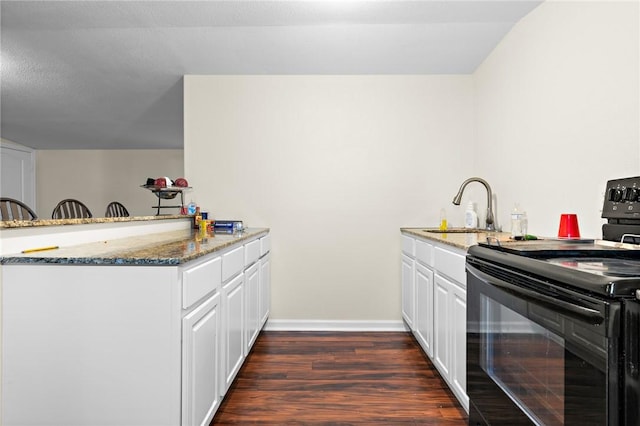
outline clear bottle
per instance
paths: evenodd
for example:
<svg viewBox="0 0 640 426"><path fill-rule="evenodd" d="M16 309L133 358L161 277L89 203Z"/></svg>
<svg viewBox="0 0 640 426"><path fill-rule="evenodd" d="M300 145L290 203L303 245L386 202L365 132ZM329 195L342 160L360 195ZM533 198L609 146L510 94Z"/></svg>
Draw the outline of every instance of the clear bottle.
<svg viewBox="0 0 640 426"><path fill-rule="evenodd" d="M464 221L464 227L467 228L477 228L478 226L478 216L476 212L475 211L474 203L473 202L469 202L467 208L465 212Z"/></svg>
<svg viewBox="0 0 640 426"><path fill-rule="evenodd" d="M522 227L523 221L522 223L523 213L519 209L518 204L515 204L513 209L511 213L511 238L518 240L523 238L523 231Z"/></svg>

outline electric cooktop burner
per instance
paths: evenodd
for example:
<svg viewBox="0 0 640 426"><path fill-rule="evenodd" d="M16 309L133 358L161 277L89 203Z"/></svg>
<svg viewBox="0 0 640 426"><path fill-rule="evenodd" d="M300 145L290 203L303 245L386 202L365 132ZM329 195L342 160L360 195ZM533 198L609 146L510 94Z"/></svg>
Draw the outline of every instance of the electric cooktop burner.
<svg viewBox="0 0 640 426"><path fill-rule="evenodd" d="M594 258L589 257L583 258L575 258L555 258L547 260L548 263L571 269L598 275L610 277L640 277L640 259L600 258L602 257Z"/></svg>
<svg viewBox="0 0 640 426"><path fill-rule="evenodd" d="M636 258L640 259L640 246L631 244L624 244L607 241L597 240L534 240L532 241L510 241L497 244L491 241L486 243L479 243L479 245L503 252L527 257L542 258L561 257L565 258L576 257L613 257Z"/></svg>

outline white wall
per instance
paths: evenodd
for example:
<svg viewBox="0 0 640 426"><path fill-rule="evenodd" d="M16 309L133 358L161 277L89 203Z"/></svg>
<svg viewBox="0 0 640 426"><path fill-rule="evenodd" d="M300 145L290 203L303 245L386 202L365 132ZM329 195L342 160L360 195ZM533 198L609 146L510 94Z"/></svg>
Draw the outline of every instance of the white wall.
<svg viewBox="0 0 640 426"><path fill-rule="evenodd" d="M96 217L103 217L107 204L111 201L119 201L125 205L132 216L155 215L157 211L150 207L157 204L157 198L149 191L139 186L146 183L147 177L155 178L165 176L175 179L184 175L183 158L183 150L38 150L36 159L37 191L37 215L42 218L51 218L52 211L58 202L66 198L74 198L84 202ZM164 213L178 214L179 210L165 209Z"/></svg>
<svg viewBox="0 0 640 426"><path fill-rule="evenodd" d="M399 227L436 225L441 206L449 206L461 182L468 177L472 162L473 112L471 76L185 76L185 172L194 187L195 200L216 219L244 219L248 226L266 226L272 228L272 320L400 320L399 252ZM449 219L462 225L462 206Z"/></svg>
<svg viewBox="0 0 640 426"><path fill-rule="evenodd" d="M529 213L529 232L550 237L556 234L560 213L578 212L583 236L600 237L600 212L606 180L640 174L639 41L638 2L547 1L516 25L473 76L193 76L185 77L185 172L196 186L195 199L216 218L240 218L254 226L271 226L273 233L273 319L399 319L398 227L436 225L439 207L446 206L451 224L459 226L466 201L476 201L482 221L485 204L483 189L474 184L458 209L449 203L463 179L475 174L486 178L494 189L499 223L508 231L508 213L516 201Z"/></svg>
<svg viewBox="0 0 640 426"><path fill-rule="evenodd" d="M509 230L508 213L516 201L528 212L530 234L557 235L559 215L564 212L578 213L582 236L600 238L602 221L600 217L606 180L640 175L639 3L635 1L546 1L517 24L475 73L477 108L477 172L493 185L499 205L499 219Z"/></svg>

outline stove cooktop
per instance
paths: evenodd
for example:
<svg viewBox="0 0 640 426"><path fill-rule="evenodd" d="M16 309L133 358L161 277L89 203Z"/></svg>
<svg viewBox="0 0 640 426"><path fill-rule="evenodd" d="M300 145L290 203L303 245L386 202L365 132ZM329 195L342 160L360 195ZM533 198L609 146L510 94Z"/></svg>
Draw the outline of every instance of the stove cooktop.
<svg viewBox="0 0 640 426"><path fill-rule="evenodd" d="M636 258L640 259L640 245L615 243L608 241L586 239L578 240L553 240L510 241L497 244L492 241L486 243L480 242L478 245L499 251L528 257L541 258L564 257L584 257L588 256L599 257L615 257Z"/></svg>
<svg viewBox="0 0 640 426"><path fill-rule="evenodd" d="M640 259L601 258L585 257L587 258L574 258L576 257L566 258L565 257L548 259L547 262L551 264L574 270L607 277L640 277Z"/></svg>
<svg viewBox="0 0 640 426"><path fill-rule="evenodd" d="M515 271L521 274L533 276L548 282L550 286L557 285L610 298L622 298L635 297L636 290L640 288L640 249L624 248L615 243L586 240L563 241L559 240L533 240L535 241L508 242L498 246L494 244L481 244L468 248L468 258L482 259L510 271Z"/></svg>

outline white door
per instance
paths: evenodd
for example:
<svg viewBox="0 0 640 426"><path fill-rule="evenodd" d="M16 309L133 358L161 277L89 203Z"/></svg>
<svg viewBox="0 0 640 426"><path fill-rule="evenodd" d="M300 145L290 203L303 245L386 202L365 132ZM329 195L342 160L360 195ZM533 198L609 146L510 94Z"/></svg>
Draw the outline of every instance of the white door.
<svg viewBox="0 0 640 426"><path fill-rule="evenodd" d="M11 144L0 142L0 196L16 199L25 203L35 211L35 152L29 148Z"/></svg>
<svg viewBox="0 0 640 426"><path fill-rule="evenodd" d="M264 325L268 318L270 310L270 276L271 278L270 269L270 254L268 253L260 259L260 297L260 315L261 321L260 328Z"/></svg>
<svg viewBox="0 0 640 426"><path fill-rule="evenodd" d="M244 274L242 273L223 286L223 313L224 317L223 332L224 337L222 347L224 354L223 361L224 367L222 389L222 394L225 394L240 368L244 359Z"/></svg>
<svg viewBox="0 0 640 426"><path fill-rule="evenodd" d="M402 307L402 315L409 327L413 330L415 329L414 322L415 297L414 278L414 260L402 253L401 263Z"/></svg>
<svg viewBox="0 0 640 426"><path fill-rule="evenodd" d="M436 273L434 277L434 362L443 377L448 381L450 376L450 347L449 340L450 336L449 329L450 328L449 321L449 304L451 285L446 279Z"/></svg>
<svg viewBox="0 0 640 426"><path fill-rule="evenodd" d="M468 411L468 397L466 393L466 362L467 358L466 353L466 290L454 282L451 287L451 355L452 359L451 364L451 381L454 393L457 395L464 408Z"/></svg>
<svg viewBox="0 0 640 426"><path fill-rule="evenodd" d="M255 263L245 271L245 328L246 332L245 343L245 354L248 354L257 336L260 329L260 317L259 294L259 263Z"/></svg>
<svg viewBox="0 0 640 426"><path fill-rule="evenodd" d="M183 357L182 368L183 372L182 385L182 426L205 426L210 423L221 400L219 384L220 359L219 342L220 318L220 295L218 292L183 318L183 342L182 347Z"/></svg>
<svg viewBox="0 0 640 426"><path fill-rule="evenodd" d="M415 284L416 298L415 332L417 339L429 357L433 359L433 293L434 289L433 284L433 271L417 262L416 264Z"/></svg>

